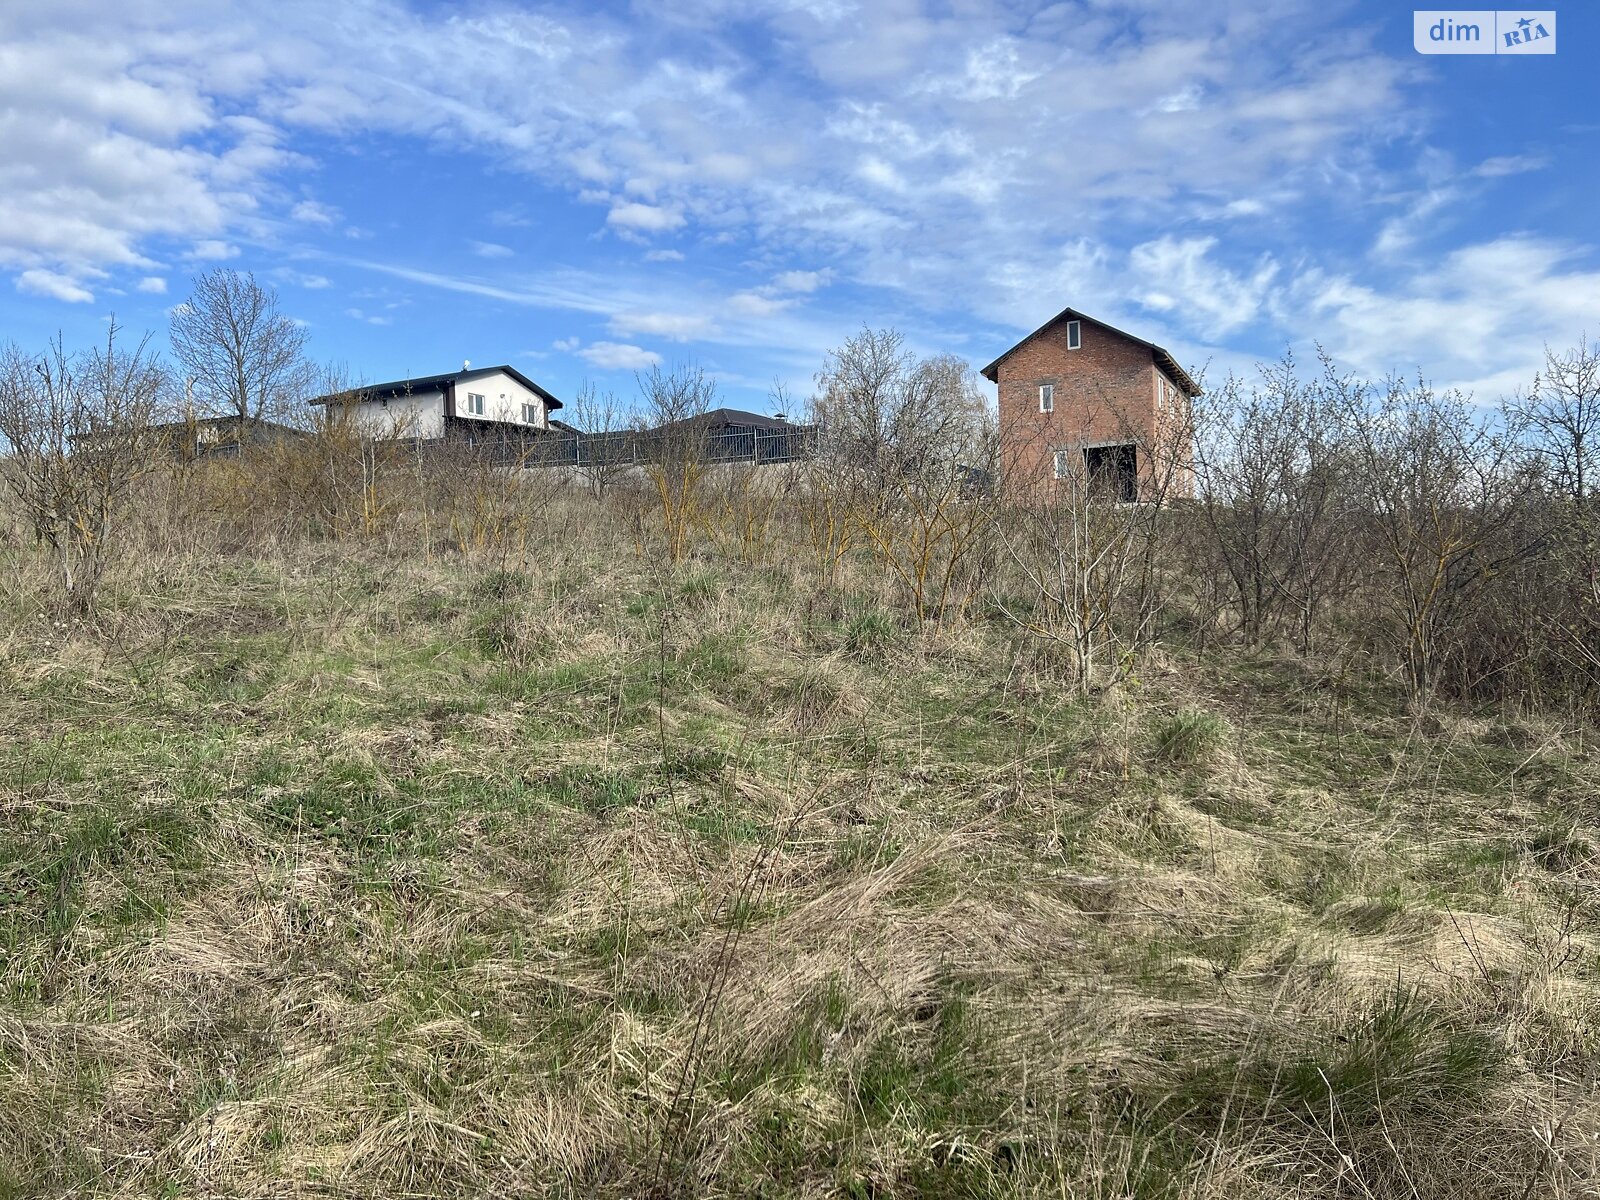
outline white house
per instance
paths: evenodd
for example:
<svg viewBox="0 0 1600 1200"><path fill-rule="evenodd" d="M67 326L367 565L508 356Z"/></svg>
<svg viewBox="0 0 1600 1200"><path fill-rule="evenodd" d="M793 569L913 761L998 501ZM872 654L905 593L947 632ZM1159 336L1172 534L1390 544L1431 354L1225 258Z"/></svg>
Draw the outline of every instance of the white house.
<svg viewBox="0 0 1600 1200"><path fill-rule="evenodd" d="M552 411L563 407L562 402L511 366L500 365L360 387L339 395L319 397L312 404L349 404L362 431L370 437L432 440L457 439L472 442L549 432Z"/></svg>

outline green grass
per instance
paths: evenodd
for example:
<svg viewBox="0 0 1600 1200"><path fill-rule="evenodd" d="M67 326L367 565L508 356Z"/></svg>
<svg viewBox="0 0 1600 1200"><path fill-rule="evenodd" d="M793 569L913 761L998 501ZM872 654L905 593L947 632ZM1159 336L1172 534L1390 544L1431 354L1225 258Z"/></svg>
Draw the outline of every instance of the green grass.
<svg viewBox="0 0 1600 1200"><path fill-rule="evenodd" d="M1519 1196L1530 1178L1567 1186L1526 1132L1569 1102L1554 1082L1600 1069L1594 907L1579 883L1595 862L1597 769L1590 741L1471 714L1445 714L1443 735L1418 737L1392 684L1265 658L1140 666L1140 685L1082 698L1008 622L984 617L913 633L861 560L836 594L777 564L744 570L701 556L671 572L639 565L621 533L610 554L497 564L220 557L114 587L123 650L84 632L43 647L18 609L1 654L0 852L0 1195L384 1195L1022 1197ZM1575 1173L1587 1152L1563 1132L1559 1151Z"/></svg>
<svg viewBox="0 0 1600 1200"><path fill-rule="evenodd" d="M1151 732L1152 750L1159 760L1181 766L1204 766L1213 761L1225 745L1229 732L1226 722L1215 714L1199 709L1184 709L1155 721Z"/></svg>

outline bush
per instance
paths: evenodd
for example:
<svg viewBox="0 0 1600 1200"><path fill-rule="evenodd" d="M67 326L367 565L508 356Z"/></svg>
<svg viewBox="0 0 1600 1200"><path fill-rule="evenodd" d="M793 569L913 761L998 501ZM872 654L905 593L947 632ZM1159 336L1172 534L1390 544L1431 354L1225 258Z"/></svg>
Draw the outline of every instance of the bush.
<svg viewBox="0 0 1600 1200"><path fill-rule="evenodd" d="M1201 766L1211 762L1223 746L1230 728L1223 719L1205 710L1191 708L1182 710L1156 721L1153 732L1153 750L1157 758L1176 765Z"/></svg>
<svg viewBox="0 0 1600 1200"><path fill-rule="evenodd" d="M893 641L898 631L894 620L889 614L875 610L861 614L850 621L846 628L846 648L853 655L868 657L881 652Z"/></svg>

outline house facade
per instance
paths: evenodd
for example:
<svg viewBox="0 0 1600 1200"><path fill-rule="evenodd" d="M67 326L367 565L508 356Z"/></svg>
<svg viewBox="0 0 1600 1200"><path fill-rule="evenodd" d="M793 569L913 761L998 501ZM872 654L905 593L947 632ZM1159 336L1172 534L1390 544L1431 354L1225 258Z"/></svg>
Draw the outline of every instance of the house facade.
<svg viewBox="0 0 1600 1200"><path fill-rule="evenodd" d="M1126 503L1192 495L1192 428L1188 403L1201 389L1166 350L1068 307L982 369L982 374L997 385L1003 474L1008 493L1045 496L1078 481Z"/></svg>
<svg viewBox="0 0 1600 1200"><path fill-rule="evenodd" d="M513 367L500 365L382 383L312 400L315 405L342 406L365 436L380 440L459 441L469 444L497 441L513 441L551 432L551 413L563 407L562 402Z"/></svg>

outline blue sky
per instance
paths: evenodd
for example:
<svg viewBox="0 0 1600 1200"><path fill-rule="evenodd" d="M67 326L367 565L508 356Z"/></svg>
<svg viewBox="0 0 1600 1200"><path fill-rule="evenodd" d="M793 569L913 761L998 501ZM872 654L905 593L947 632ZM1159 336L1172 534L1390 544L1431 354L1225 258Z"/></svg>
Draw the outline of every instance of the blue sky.
<svg viewBox="0 0 1600 1200"><path fill-rule="evenodd" d="M97 338L109 313L131 331L164 330L193 273L219 265L254 271L309 328L311 352L370 381L507 361L566 398L586 379L630 395L636 367L692 359L717 375L727 402L760 409L775 378L803 397L825 352L864 324L898 326L919 351L954 351L979 366L1068 304L1144 335L1213 375L1317 341L1358 372L1416 371L1489 401L1532 377L1544 346L1600 333L1600 74L1600 10L1591 2L1559 9L1556 56L1421 57L1412 50L1412 9L1335 0L1096 0L1043 6L976 1L741 0L619 5L179 0L63 0L0 7L0 337L36 347L58 329L75 345Z"/></svg>

